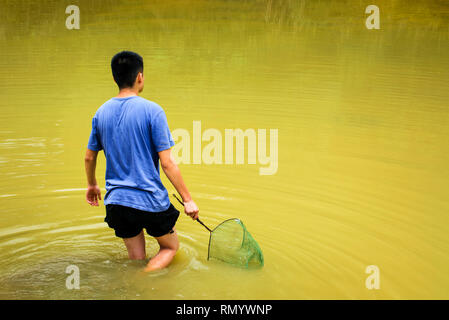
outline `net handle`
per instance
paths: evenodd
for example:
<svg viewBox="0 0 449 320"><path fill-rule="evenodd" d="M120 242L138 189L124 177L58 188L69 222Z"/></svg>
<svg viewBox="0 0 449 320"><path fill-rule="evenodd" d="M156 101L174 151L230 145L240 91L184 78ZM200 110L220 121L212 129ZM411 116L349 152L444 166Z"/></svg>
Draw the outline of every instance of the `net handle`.
<svg viewBox="0 0 449 320"><path fill-rule="evenodd" d="M195 220L200 223L203 226L211 233L213 231L208 227L198 218ZM184 205L183 201L179 199L176 195L177 194L173 194L173 195L182 206L184 206Z"/></svg>

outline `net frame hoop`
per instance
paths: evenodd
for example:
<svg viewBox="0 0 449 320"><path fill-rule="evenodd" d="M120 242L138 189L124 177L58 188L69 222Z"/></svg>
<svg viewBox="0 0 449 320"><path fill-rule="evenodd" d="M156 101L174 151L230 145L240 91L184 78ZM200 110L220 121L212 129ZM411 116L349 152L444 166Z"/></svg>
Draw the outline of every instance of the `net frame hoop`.
<svg viewBox="0 0 449 320"><path fill-rule="evenodd" d="M242 239L242 245L245 238L246 232L247 232L245 227L243 223L240 219L236 218L231 218L225 220L219 224L211 231L209 236L208 251L208 255L207 259L209 262L210 256L210 249L212 234L215 230L223 224L227 222L232 220L236 220L243 225L244 233Z"/></svg>

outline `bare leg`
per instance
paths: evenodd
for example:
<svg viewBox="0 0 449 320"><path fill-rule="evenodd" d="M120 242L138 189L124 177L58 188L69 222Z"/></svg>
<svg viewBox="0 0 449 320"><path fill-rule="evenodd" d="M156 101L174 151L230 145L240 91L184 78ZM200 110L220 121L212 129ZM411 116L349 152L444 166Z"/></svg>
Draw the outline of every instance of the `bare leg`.
<svg viewBox="0 0 449 320"><path fill-rule="evenodd" d="M142 260L146 258L145 245L145 239L144 235L143 230L136 236L131 238L125 238L123 239L128 251L128 253L129 259L136 260Z"/></svg>
<svg viewBox="0 0 449 320"><path fill-rule="evenodd" d="M174 232L173 233L169 233L160 237L154 237L158 242L160 246L160 250L148 263L144 271L147 272L164 268L169 265L176 253L179 247L178 237L175 228L173 228Z"/></svg>

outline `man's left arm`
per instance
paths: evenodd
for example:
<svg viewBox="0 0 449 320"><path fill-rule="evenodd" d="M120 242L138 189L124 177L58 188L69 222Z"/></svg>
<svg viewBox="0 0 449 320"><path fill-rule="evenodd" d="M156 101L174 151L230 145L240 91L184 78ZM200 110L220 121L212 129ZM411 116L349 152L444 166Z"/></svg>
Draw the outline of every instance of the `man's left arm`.
<svg viewBox="0 0 449 320"><path fill-rule="evenodd" d="M88 183L86 195L86 200L90 205L95 206L99 206L98 200L101 200L101 191L97 183L95 174L98 151L94 151L87 148L85 158L85 167L87 179L87 183Z"/></svg>

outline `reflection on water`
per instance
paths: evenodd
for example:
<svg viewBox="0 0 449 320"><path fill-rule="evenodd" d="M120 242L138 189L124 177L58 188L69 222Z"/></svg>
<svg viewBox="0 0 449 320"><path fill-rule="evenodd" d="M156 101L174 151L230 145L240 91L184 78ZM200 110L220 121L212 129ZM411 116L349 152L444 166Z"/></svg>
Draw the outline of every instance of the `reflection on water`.
<svg viewBox="0 0 449 320"><path fill-rule="evenodd" d="M449 84L448 5L439 1L377 1L381 12L381 30L366 30L364 6L352 1L153 1L149 2L111 1L79 1L82 17L80 30L65 30L65 4L58 1L1 1L0 19L0 110L0 298L91 299L219 299L448 298L449 277L448 186ZM181 169L201 210L200 214L206 225L215 226L227 218L240 218L264 251L265 267L259 270L243 270L207 259L208 232L183 214L177 225L181 246L170 268L150 275L141 272L144 262L128 261L124 245L103 222L105 207L93 208L85 204L83 159L94 111L116 92L108 65L113 54L122 49L135 50L144 56L146 85L142 97L158 102L166 111L171 129L192 129L192 121L202 121L203 128L279 129L279 163L276 175L259 176L259 165L181 165ZM365 268L371 264L380 267L381 290L367 290ZM66 269L70 264L79 266L81 290L66 290ZM105 158L100 154L97 177L104 187ZM158 252L156 242L148 236L147 257Z"/></svg>

